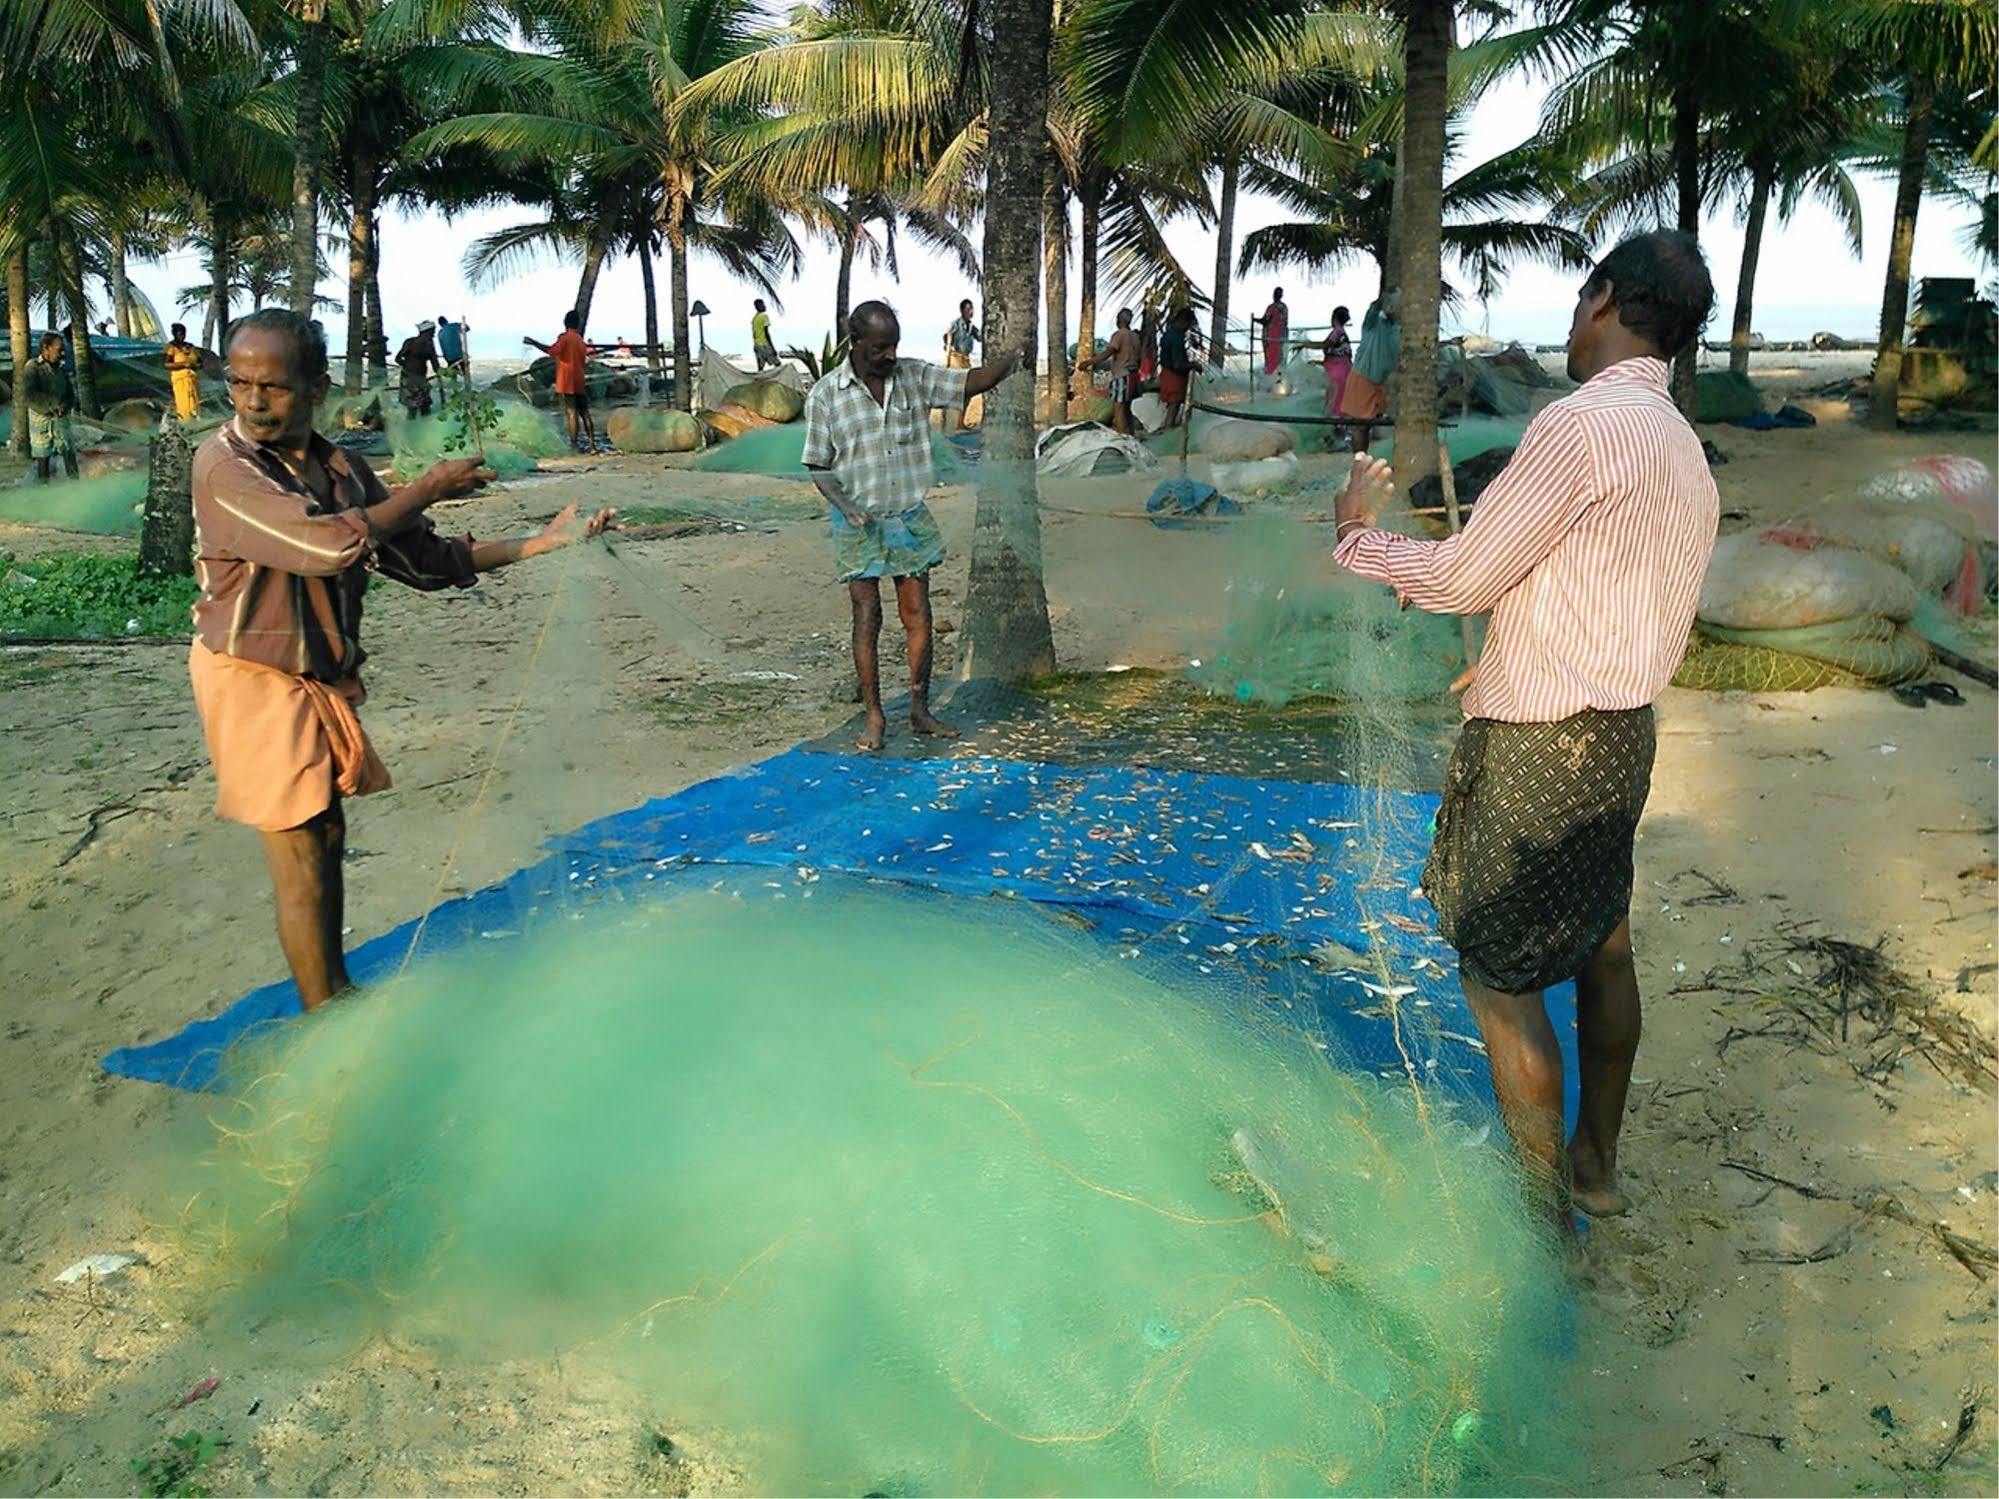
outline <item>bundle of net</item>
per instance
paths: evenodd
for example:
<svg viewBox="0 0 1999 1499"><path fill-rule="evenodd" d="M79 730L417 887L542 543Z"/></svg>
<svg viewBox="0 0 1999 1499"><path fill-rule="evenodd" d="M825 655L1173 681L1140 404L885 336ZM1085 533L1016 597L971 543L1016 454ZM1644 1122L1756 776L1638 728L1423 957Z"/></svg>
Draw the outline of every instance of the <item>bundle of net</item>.
<svg viewBox="0 0 1999 1499"><path fill-rule="evenodd" d="M481 404L475 420L468 420L463 395L449 400L437 414L413 418L397 410L384 410L384 429L393 450L396 472L408 480L442 459L470 457L482 449L485 464L504 480L534 471L540 458L558 456L570 450L564 436L547 415L521 402L498 402L476 391L470 398Z"/></svg>
<svg viewBox="0 0 1999 1499"><path fill-rule="evenodd" d="M48 484L28 483L0 494L0 521L104 535L136 534L140 527L148 477L143 469L131 469L73 480L58 477Z"/></svg>
<svg viewBox="0 0 1999 1499"><path fill-rule="evenodd" d="M1403 702L1445 695L1465 664L1461 629L1456 620L1400 608L1391 590L1340 571L1330 560L1330 527L1302 522L1281 512L1261 511L1236 525L1229 580L1227 616L1219 639L1189 674L1211 693L1280 708L1300 698L1337 699L1358 705L1386 698ZM1398 524L1391 514L1382 524Z"/></svg>
<svg viewBox="0 0 1999 1499"><path fill-rule="evenodd" d="M181 1221L188 1257L236 1282L201 1318L213 1358L253 1335L266 1360L291 1339L321 1360L379 1335L438 1359L583 1361L727 1453L755 1492L1516 1492L1574 1487L1576 1425L1564 1409L1563 1278L1501 1155L1410 1087L1350 1069L1240 995L1194 988L1021 907L835 883L831 876L782 897L748 881L619 906L431 963L239 1054Z"/></svg>

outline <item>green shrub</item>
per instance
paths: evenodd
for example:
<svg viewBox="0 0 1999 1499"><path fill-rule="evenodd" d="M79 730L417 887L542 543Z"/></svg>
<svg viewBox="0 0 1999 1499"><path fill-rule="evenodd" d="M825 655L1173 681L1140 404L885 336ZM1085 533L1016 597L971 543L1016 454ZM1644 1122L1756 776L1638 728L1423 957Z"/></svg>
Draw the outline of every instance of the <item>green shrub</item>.
<svg viewBox="0 0 1999 1499"><path fill-rule="evenodd" d="M99 639L133 636L169 637L190 634L190 610L199 592L192 578L141 576L133 556L71 554L6 565L0 573L0 637Z"/></svg>

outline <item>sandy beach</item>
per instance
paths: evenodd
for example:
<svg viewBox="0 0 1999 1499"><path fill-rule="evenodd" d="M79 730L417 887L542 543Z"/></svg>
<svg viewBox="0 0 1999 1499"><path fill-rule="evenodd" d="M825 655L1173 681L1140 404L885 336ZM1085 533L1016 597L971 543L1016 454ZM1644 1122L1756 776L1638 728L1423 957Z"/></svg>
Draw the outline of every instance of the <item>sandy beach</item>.
<svg viewBox="0 0 1999 1499"><path fill-rule="evenodd" d="M1880 1081L1859 1075L1863 1046L1748 1035L1769 1022L1768 997L1807 936L1875 946L1949 1013L1995 1030L1995 766L1999 697L1957 678L1967 704L1914 711L1884 692L1666 695L1632 917L1648 1019L1624 1153L1636 1209L1591 1233L1581 1368L1594 1487L1614 1493L1984 1493L1995 1485L1994 1285L1950 1253L1948 1232L1989 1247L1999 1235L1993 1088L1907 1056ZM202 1113L200 1097L104 1076L97 1060L113 1047L161 1038L283 973L255 838L212 815L214 785L189 699L184 644L7 649L0 658L0 905L13 974L0 1009L0 1492L131 1492L131 1461L192 1424L229 1435L205 1482L218 1492L696 1492L748 1488L723 1433L694 1430L584 1361L469 1367L376 1342L338 1350L297 1346L272 1327L260 1357L219 1366L180 1306L169 1244L141 1212L165 1145ZM369 601L369 727L397 786L350 811L349 918L357 942L528 863L547 836L821 735L849 716L845 596L832 582L823 521L792 519L572 551L447 597L379 589ZM1047 572L1057 651L1065 668L1178 667L1219 630L1231 553L1225 540L1129 521L1153 479L1133 476L1045 484ZM1950 451L1994 461L1991 432L1875 435L1809 392L1866 361L1770 354L1753 373L1819 415L1811 430L1702 429L1729 457L1716 472L1729 531L1786 518L1899 459ZM437 515L447 529L507 535L569 504L664 505L681 496L803 500L805 485L689 471L676 459L566 460ZM962 611L973 500L959 487L935 503L952 553L936 584L940 619ZM7 526L0 542L22 559L115 543ZM142 1257L101 1287L60 1286L54 1276L87 1254ZM209 1378L219 1382L192 1413L174 1404ZM951 676L956 636L943 636L937 673Z"/></svg>

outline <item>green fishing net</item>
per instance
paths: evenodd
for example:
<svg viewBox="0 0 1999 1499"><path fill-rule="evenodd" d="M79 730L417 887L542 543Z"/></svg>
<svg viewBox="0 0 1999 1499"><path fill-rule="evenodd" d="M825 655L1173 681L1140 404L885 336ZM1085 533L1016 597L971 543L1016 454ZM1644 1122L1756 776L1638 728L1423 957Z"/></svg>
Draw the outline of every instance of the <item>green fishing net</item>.
<svg viewBox="0 0 1999 1499"><path fill-rule="evenodd" d="M1709 690L1806 691L1829 685L1890 685L1919 678L1928 671L1932 656L1922 636L1894 621L1871 616L1819 625L1769 630L1730 629L1702 621L1674 679L1676 685Z"/></svg>
<svg viewBox="0 0 1999 1499"><path fill-rule="evenodd" d="M59 478L48 484L28 483L0 490L0 521L108 535L136 535L140 527L148 475L142 470L129 470L71 481Z"/></svg>
<svg viewBox="0 0 1999 1499"><path fill-rule="evenodd" d="M753 474L796 479L807 477L802 460L806 429L802 421L749 430L706 449L693 463L693 467L709 472ZM955 484L967 479L966 467L956 446L934 430L930 439L938 483Z"/></svg>
<svg viewBox="0 0 1999 1499"><path fill-rule="evenodd" d="M498 416L488 424L482 422L476 437L482 443L486 464L502 479L533 472L539 458L557 456L570 450L565 437L550 417L520 402L498 403ZM415 418L384 405L384 429L393 450L396 473L408 480L443 458L473 456L475 439L461 415L441 413Z"/></svg>
<svg viewBox="0 0 1999 1499"><path fill-rule="evenodd" d="M1226 621L1220 636L1189 670L1194 680L1212 693L1278 708L1305 696L1357 701L1412 700L1445 694L1465 665L1462 627L1456 619L1400 608L1391 590L1343 572L1329 562L1330 528L1302 523L1280 513L1262 511L1236 524Z"/></svg>
<svg viewBox="0 0 1999 1499"><path fill-rule="evenodd" d="M454 1360L549 1356L627 1380L647 1407L723 1447L757 1493L1274 1493L1574 1490L1578 1428L1563 1396L1563 1275L1522 1213L1509 1161L1437 1095L1344 1066L1271 999L1181 981L1014 904L899 893L805 874L555 915L526 939L479 943L239 1051L196 1182L174 1182L187 1263L235 1279L235 1293L205 1315L204 1336L219 1367L237 1338L320 1362L377 1335Z"/></svg>

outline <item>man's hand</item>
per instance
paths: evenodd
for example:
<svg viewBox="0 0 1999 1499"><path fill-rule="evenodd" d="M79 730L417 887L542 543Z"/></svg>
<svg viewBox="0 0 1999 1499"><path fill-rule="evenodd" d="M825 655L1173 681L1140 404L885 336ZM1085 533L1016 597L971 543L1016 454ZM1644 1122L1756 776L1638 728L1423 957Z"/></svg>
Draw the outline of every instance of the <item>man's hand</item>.
<svg viewBox="0 0 1999 1499"><path fill-rule="evenodd" d="M494 471L484 466L483 461L476 458L456 458L443 460L432 466L420 479L430 492L428 503L471 495L498 476Z"/></svg>
<svg viewBox="0 0 1999 1499"><path fill-rule="evenodd" d="M1335 504L1336 528L1341 540L1355 529L1373 526L1382 510L1395 493L1393 472L1388 464L1365 453L1356 455L1348 482Z"/></svg>
<svg viewBox="0 0 1999 1499"><path fill-rule="evenodd" d="M586 518L581 515L579 504L572 503L549 521L540 533L532 539L527 550L536 556L602 535L607 530L619 528L614 525L618 512L615 508L604 508Z"/></svg>
<svg viewBox="0 0 1999 1499"><path fill-rule="evenodd" d="M1470 687L1476 679L1478 668L1475 662L1458 676L1450 686L1450 691L1454 694L1460 694Z"/></svg>

